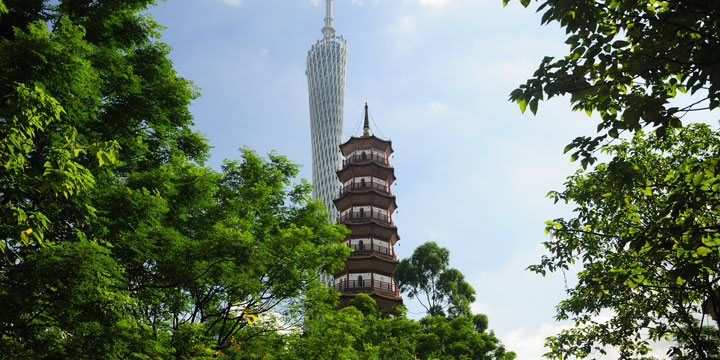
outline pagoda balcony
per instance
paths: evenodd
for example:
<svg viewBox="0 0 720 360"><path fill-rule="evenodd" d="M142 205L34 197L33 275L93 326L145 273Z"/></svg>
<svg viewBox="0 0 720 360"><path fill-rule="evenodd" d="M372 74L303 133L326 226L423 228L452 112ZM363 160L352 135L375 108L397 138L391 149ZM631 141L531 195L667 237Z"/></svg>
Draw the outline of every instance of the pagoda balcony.
<svg viewBox="0 0 720 360"><path fill-rule="evenodd" d="M356 256L366 256L373 253L385 257L389 259L396 260L396 256L390 247L382 246L375 244L355 244L348 246L355 251L350 254L351 257Z"/></svg>
<svg viewBox="0 0 720 360"><path fill-rule="evenodd" d="M335 284L335 289L342 293L353 292L366 292L375 291L395 296L399 296L399 292L395 286L391 283L372 279L365 279L361 280L353 280L345 281L343 280Z"/></svg>
<svg viewBox="0 0 720 360"><path fill-rule="evenodd" d="M387 185L380 184L373 182L363 182L357 183L352 181L351 184L343 186L339 192L339 196L341 196L349 191L354 190L378 190L382 192L388 194L392 194Z"/></svg>
<svg viewBox="0 0 720 360"><path fill-rule="evenodd" d="M343 168L350 164L361 164L365 163L374 162L384 165L389 166L389 163L386 157L374 154L354 154L343 160Z"/></svg>
<svg viewBox="0 0 720 360"><path fill-rule="evenodd" d="M359 222L375 220L379 221L380 223L392 225L392 221L390 217L385 213L381 213L377 211L352 212L352 211L339 216L337 221L338 223L355 222Z"/></svg>

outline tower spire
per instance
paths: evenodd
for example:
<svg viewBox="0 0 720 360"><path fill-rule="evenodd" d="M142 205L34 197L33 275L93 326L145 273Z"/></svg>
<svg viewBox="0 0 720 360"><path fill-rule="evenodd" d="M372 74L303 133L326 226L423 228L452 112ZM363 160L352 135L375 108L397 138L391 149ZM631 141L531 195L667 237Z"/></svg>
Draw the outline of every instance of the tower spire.
<svg viewBox="0 0 720 360"><path fill-rule="evenodd" d="M365 137L369 137L370 135L370 130L368 112L368 104L369 103L365 102L365 109L363 135Z"/></svg>
<svg viewBox="0 0 720 360"><path fill-rule="evenodd" d="M322 31L325 39L331 39L335 37L335 29L333 25L332 10L332 0L326 0L326 8L324 21L324 25L321 31Z"/></svg>

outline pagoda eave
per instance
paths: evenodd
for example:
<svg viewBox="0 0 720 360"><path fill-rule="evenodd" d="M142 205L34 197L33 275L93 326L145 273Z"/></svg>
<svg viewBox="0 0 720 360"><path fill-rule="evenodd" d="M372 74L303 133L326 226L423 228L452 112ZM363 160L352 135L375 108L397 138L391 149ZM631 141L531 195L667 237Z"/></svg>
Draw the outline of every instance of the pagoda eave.
<svg viewBox="0 0 720 360"><path fill-rule="evenodd" d="M371 148L384 151L389 155L389 154L393 153L392 145L392 141L380 139L373 135L368 136L358 137L353 136L347 141L339 146L344 156L346 156L356 150L361 149L367 149Z"/></svg>
<svg viewBox="0 0 720 360"><path fill-rule="evenodd" d="M335 271L335 277L348 272L354 273L361 272L376 272L388 276L392 276L399 261L394 259L376 254L372 254L364 256L352 256L347 259L344 269Z"/></svg>
<svg viewBox="0 0 720 360"><path fill-rule="evenodd" d="M346 228L351 231L347 238L371 237L370 236L387 241L394 245L400 238L397 232L397 228L393 226L389 226L375 222L364 222L362 223L345 223Z"/></svg>
<svg viewBox="0 0 720 360"><path fill-rule="evenodd" d="M336 172L341 182L344 183L355 177L366 176L370 176L385 180L391 185L396 179L394 172L394 168L386 166L385 164L381 164L371 161L366 161L368 162L353 164L355 166L346 166Z"/></svg>
<svg viewBox="0 0 720 360"><path fill-rule="evenodd" d="M345 193L338 198L334 199L333 201L337 209L341 212L354 206L370 206L381 207L387 209L388 213L393 213L397 206L396 199L394 195L383 192L373 189L368 189L366 190L351 190Z"/></svg>

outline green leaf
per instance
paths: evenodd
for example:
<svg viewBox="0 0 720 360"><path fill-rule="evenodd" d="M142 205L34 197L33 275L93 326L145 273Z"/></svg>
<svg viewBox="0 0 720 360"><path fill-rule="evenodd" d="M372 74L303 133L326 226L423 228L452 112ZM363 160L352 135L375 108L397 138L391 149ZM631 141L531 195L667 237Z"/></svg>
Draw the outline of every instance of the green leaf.
<svg viewBox="0 0 720 360"><path fill-rule="evenodd" d="M701 246L696 249L696 253L699 255L704 257L713 251L704 246Z"/></svg>
<svg viewBox="0 0 720 360"><path fill-rule="evenodd" d="M613 48L620 48L628 46L630 44L626 41L622 40L617 40L619 41L615 41L612 45Z"/></svg>
<svg viewBox="0 0 720 360"><path fill-rule="evenodd" d="M697 172L693 177L693 185L697 187L698 186L702 183L704 179L704 175L703 172Z"/></svg>
<svg viewBox="0 0 720 360"><path fill-rule="evenodd" d="M525 99L518 99L517 102L520 108L522 114L523 113L524 113L526 109L527 105L527 103Z"/></svg>
<svg viewBox="0 0 720 360"><path fill-rule="evenodd" d="M538 105L538 98L535 98L531 100L529 105L530 105L531 112L535 115L537 113Z"/></svg>

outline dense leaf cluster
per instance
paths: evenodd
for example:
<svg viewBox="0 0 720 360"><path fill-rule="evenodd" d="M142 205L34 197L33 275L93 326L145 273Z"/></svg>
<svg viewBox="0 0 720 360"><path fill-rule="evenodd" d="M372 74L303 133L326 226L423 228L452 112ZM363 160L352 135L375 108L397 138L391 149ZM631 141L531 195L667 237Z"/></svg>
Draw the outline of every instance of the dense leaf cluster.
<svg viewBox="0 0 720 360"><path fill-rule="evenodd" d="M712 322L707 313L719 314L720 282L718 275L720 260L720 173L718 167L720 132L706 126L683 126L682 118L691 113L712 111L720 107L720 2L711 0L542 0L539 6L543 23L557 22L566 31L569 54L561 58L545 57L532 78L511 93L510 99L535 113L540 100L568 94L574 110L600 114L596 134L581 134L565 148L586 168L596 161L595 152L601 150L611 155L613 160L569 177L563 191L549 193L552 198L577 205L573 218L548 221L547 228L554 238L544 244L550 253L530 269L542 274L567 269L574 264L582 266L577 286L568 290L568 298L558 305L558 318L575 320L575 327L547 340L550 358L584 357L616 346L623 358L643 357L654 341L668 339L675 342L668 355L678 358L709 358L717 355L711 331L702 326ZM652 135L644 135L643 128L655 129ZM526 7L531 0L519 0Z"/></svg>
<svg viewBox="0 0 720 360"><path fill-rule="evenodd" d="M448 315L452 317L470 314L470 305L475 299L475 291L465 280L463 274L455 268L449 268L449 251L445 248L440 247L434 242L427 242L417 247L410 258L401 260L394 273L397 284L399 290L407 294L410 299L416 299L426 310L429 315Z"/></svg>
<svg viewBox="0 0 720 360"><path fill-rule="evenodd" d="M568 290L568 298L558 305L558 319L575 319L577 327L549 340L553 354L569 353L584 357L593 349L601 351L605 345L618 346L624 357L649 351L649 342L673 337L685 344L683 349L675 348L677 352L689 352L701 358L706 357L708 349L702 346L706 335L695 321L704 303L718 313L720 302L717 291L720 269L720 176L717 171L720 159L720 136L706 125L692 125L679 130L672 130L663 137L639 133L632 140L604 148L614 157L612 161L598 165L590 172L580 171L567 179L565 191L549 193L554 200L576 203L575 217L547 222L554 239L545 243L550 255L544 256L541 263L529 268L540 273L569 268L578 259L584 267L578 275L579 284ZM605 308L613 311L612 320L604 322L595 319ZM705 316L704 323L712 320Z"/></svg>
<svg viewBox="0 0 720 360"><path fill-rule="evenodd" d="M716 109L720 104L720 4L714 0L543 0L539 8L543 23L558 22L568 34L566 42L570 47L570 53L562 58L545 57L530 80L511 93L510 99L517 102L524 112L528 105L534 114L537 110L539 100L569 94L574 110L590 113L597 111L601 117L597 136L578 136L565 150L575 149L573 158L582 158L584 166L594 161L592 154L608 137L617 138L622 131L635 132L648 125L656 128L657 133L662 136L668 129L682 126L681 118L688 113ZM680 92L695 95L683 98L683 102L673 101ZM520 0L526 7L531 0Z"/></svg>
<svg viewBox="0 0 720 360"><path fill-rule="evenodd" d="M251 359L276 359L266 352L268 343L286 349L282 357L276 358L291 359L343 360L365 359L402 360L422 360L439 359L458 360L481 359L510 360L515 358L515 354L505 350L493 333L487 331L487 318L483 315L463 315L450 319L440 316L429 316L418 321L406 318L403 308L398 308L390 313L378 312L375 300L364 294L359 294L348 307L338 311L324 311L307 321L303 331L284 335L274 334L269 338L263 338L259 344L253 339L244 345L249 349L246 355ZM262 351L263 356L253 350Z"/></svg>
<svg viewBox="0 0 720 360"><path fill-rule="evenodd" d="M221 172L201 166L209 148L202 136L191 130L192 118L187 108L198 92L190 82L178 76L167 57L170 48L157 40L159 27L145 11L152 0L57 1L9 0L0 3L0 220L0 305L0 358L154 358L186 358L216 356L263 331L276 331L301 318L315 291L317 274L340 267L349 250L339 242L345 235L342 227L328 225L322 206L309 200L309 184L291 184L299 169L281 156L270 154L266 160L249 150L242 150L242 160L225 162ZM252 322L271 313L279 319L268 327L251 327Z"/></svg>

